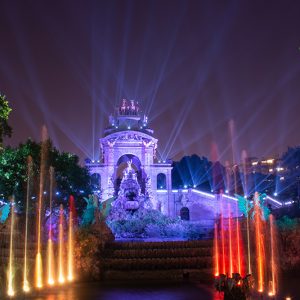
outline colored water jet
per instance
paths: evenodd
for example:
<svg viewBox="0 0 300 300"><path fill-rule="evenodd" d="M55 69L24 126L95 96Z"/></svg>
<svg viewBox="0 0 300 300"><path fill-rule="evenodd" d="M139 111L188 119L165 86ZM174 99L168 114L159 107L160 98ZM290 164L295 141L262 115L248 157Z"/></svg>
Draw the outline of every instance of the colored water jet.
<svg viewBox="0 0 300 300"><path fill-rule="evenodd" d="M236 244L237 250L237 255L238 271L239 274L242 275L242 263L241 246L242 248L241 243L240 231L239 220L237 216L236 221L236 236L237 246Z"/></svg>
<svg viewBox="0 0 300 300"><path fill-rule="evenodd" d="M43 127L42 132L42 144L41 151L40 172L39 193L38 204L38 208L37 229L37 245L36 266L36 287L38 288L42 288L43 286L43 272L42 268L41 239L41 233L42 227L41 229L42 217L42 207L44 182L45 174L45 165L46 159L47 145L46 141L47 137L47 132L46 127Z"/></svg>
<svg viewBox="0 0 300 300"><path fill-rule="evenodd" d="M69 216L69 221L68 240L68 275L67 277L68 281L73 281L74 277L73 272L73 215L71 210L70 209Z"/></svg>
<svg viewBox="0 0 300 300"><path fill-rule="evenodd" d="M218 236L218 232L217 223L215 223L214 228L214 250L215 260L214 258L215 266L215 276L219 276L219 257Z"/></svg>
<svg viewBox="0 0 300 300"><path fill-rule="evenodd" d="M43 287L42 276L42 257L40 252L38 252L36 256L36 271L35 269L36 275L36 286L37 288L41 288Z"/></svg>
<svg viewBox="0 0 300 300"><path fill-rule="evenodd" d="M243 259L242 255L243 243L241 235L240 224L238 215L239 211L238 207L238 203L236 203L236 215L237 215L235 224L236 226L236 262L237 266L236 270L241 276L242 274Z"/></svg>
<svg viewBox="0 0 300 300"><path fill-rule="evenodd" d="M48 235L47 256L48 261L47 265L48 271L48 279L47 281L49 285L53 285L55 283L54 278L54 264L53 259L54 261L53 249L52 230L52 207L53 187L54 171L53 167L50 167L50 184L49 211L50 215L49 216L49 230Z"/></svg>
<svg viewBox="0 0 300 300"><path fill-rule="evenodd" d="M229 214L228 223L228 230L229 242L228 240L229 246L229 272L230 276L232 275L233 271L233 263L232 246L232 220L230 208L230 205L228 205Z"/></svg>
<svg viewBox="0 0 300 300"><path fill-rule="evenodd" d="M14 279L13 260L14 260L13 253L13 244L14 224L14 208L13 210L14 197L12 197L11 202L11 217L10 239L9 258L9 263L7 277L8 284L7 291L8 296L12 297L15 295L13 279Z"/></svg>
<svg viewBox="0 0 300 300"><path fill-rule="evenodd" d="M58 270L59 274L58 277L58 281L61 285L62 284L65 282L64 272L63 257L63 207L64 206L60 205L60 209L59 226L59 249L58 266Z"/></svg>
<svg viewBox="0 0 300 300"><path fill-rule="evenodd" d="M256 191L254 200L255 218L255 238L256 246L257 266L257 270L258 290L259 292L263 292L264 288L264 253L263 246L264 248L263 241L262 223L261 214L261 210L259 206L259 202L258 200L259 196L257 192Z"/></svg>
<svg viewBox="0 0 300 300"><path fill-rule="evenodd" d="M247 199L246 198L246 202L247 200L246 205L247 210L246 215L246 221L247 239L247 247L248 265L248 274L251 274L252 272L251 265L251 261L250 240L250 230L249 213L249 204Z"/></svg>
<svg viewBox="0 0 300 300"><path fill-rule="evenodd" d="M28 292L30 291L30 287L28 279L28 257L27 253L28 243L28 213L29 209L30 189L31 180L32 168L32 159L29 155L28 159L27 168L27 182L26 201L25 221L25 232L24 251L24 259L23 278L23 291L27 293Z"/></svg>
<svg viewBox="0 0 300 300"><path fill-rule="evenodd" d="M53 251L53 243L52 238L49 238L48 241L47 250L48 254L47 257L48 261L47 265L48 273L48 278L47 282L49 285L53 285L55 284L54 277L54 271L53 262L54 258ZM49 235L52 235L50 232Z"/></svg>
<svg viewBox="0 0 300 300"><path fill-rule="evenodd" d="M225 274L226 274L226 270L225 257L225 242L224 231L224 227L223 210L223 198L221 193L221 225L220 223L221 229L221 238L222 254L222 273Z"/></svg>
<svg viewBox="0 0 300 300"><path fill-rule="evenodd" d="M270 241L271 261L271 270L270 293L274 296L275 296L277 292L277 270L276 251L276 245L277 245L275 229L274 218L272 214L271 213L269 221L270 225Z"/></svg>

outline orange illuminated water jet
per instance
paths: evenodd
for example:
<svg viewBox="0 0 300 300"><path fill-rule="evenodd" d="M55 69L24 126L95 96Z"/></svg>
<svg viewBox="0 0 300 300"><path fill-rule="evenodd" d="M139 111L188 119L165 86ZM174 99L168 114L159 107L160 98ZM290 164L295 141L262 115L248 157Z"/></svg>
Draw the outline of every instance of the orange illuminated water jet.
<svg viewBox="0 0 300 300"><path fill-rule="evenodd" d="M43 287L43 283L42 276L43 278L42 269L42 264L41 245L41 211L43 192L43 186L42 179L40 179L40 192L38 204L38 214L37 241L37 246L36 265L36 286L37 288L41 288Z"/></svg>
<svg viewBox="0 0 300 300"><path fill-rule="evenodd" d="M41 232L42 212L43 190L44 185L45 171L45 166L47 147L46 141L47 139L47 131L45 126L43 126L42 131L42 144L41 153L40 172L39 193L38 204L38 208L37 229L37 245L36 266L36 287L38 288L42 288L43 286L43 272L42 268L41 239Z"/></svg>
<svg viewBox="0 0 300 300"><path fill-rule="evenodd" d="M43 287L42 276L42 257L40 252L38 252L36 256L36 286L37 288L41 288Z"/></svg>
<svg viewBox="0 0 300 300"><path fill-rule="evenodd" d="M62 284L63 283L65 282L63 260L63 207L64 206L60 205L60 209L59 228L59 252L58 263L59 263L58 267L59 273L58 278L58 282Z"/></svg>
<svg viewBox="0 0 300 300"><path fill-rule="evenodd" d="M30 183L32 167L32 159L29 155L28 159L27 180L26 205L26 209L25 214L26 214L25 219L25 232L24 251L24 261L23 280L23 291L27 293L30 291L30 288L27 276L28 272L27 259L27 255L28 235L28 212L29 208L30 188Z"/></svg>
<svg viewBox="0 0 300 300"><path fill-rule="evenodd" d="M255 230L256 248L257 264L258 286L258 290L259 292L263 292L264 288L264 253L263 236L262 227L261 210L259 206L258 197L259 197L257 192L254 199L255 219Z"/></svg>
<svg viewBox="0 0 300 300"><path fill-rule="evenodd" d="M49 285L54 285L55 281L54 280L53 260L54 256L53 255L53 245L52 238L49 238L48 241L48 265L47 263L48 271L48 279L47 281ZM52 234L50 233L49 233L50 235Z"/></svg>
<svg viewBox="0 0 300 300"><path fill-rule="evenodd" d="M273 296L275 296L277 291L277 273L276 254L276 239L274 219L273 215L271 213L269 223L270 221L270 238L271 258L271 289L270 294L271 292Z"/></svg>
<svg viewBox="0 0 300 300"><path fill-rule="evenodd" d="M9 259L9 263L7 276L8 276L7 280L8 282L8 286L7 293L9 297L13 297L15 294L13 283L14 276L13 267L13 242L14 224L14 214L13 207L14 197L12 197L11 202L11 212L10 210L11 217L10 222L11 220L10 240Z"/></svg>

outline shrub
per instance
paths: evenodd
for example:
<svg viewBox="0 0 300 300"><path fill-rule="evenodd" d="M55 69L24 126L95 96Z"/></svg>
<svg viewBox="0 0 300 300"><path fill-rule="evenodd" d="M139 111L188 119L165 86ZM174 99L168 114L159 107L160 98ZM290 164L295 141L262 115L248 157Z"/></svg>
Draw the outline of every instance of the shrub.
<svg viewBox="0 0 300 300"><path fill-rule="evenodd" d="M162 237L161 226L160 226L157 224L148 224L147 226L146 224L145 231L145 235L148 237L153 237L158 238Z"/></svg>
<svg viewBox="0 0 300 300"><path fill-rule="evenodd" d="M278 227L278 236L281 247L282 256L280 254L280 265L283 270L287 270L298 269L300 268L300 222L296 219L291 219L286 216L282 217L277 223Z"/></svg>
<svg viewBox="0 0 300 300"><path fill-rule="evenodd" d="M81 274L82 279L98 279L100 276L100 252L102 245L100 239L96 235L91 232L89 228L83 228L78 230L75 234L75 242L76 246L74 249L74 255L75 267L78 271L77 274Z"/></svg>
<svg viewBox="0 0 300 300"><path fill-rule="evenodd" d="M182 238L192 240L202 239L201 238L203 234L200 225L181 220L178 218L171 218L162 214L161 212L154 210L139 210L135 212L127 212L120 217L115 219L111 218L107 222L108 226L110 227L116 238L146 238L151 237L164 238L162 237L171 238Z"/></svg>
<svg viewBox="0 0 300 300"><path fill-rule="evenodd" d="M168 237L173 237L182 238L186 236L187 235L186 231L186 227L184 223L180 222L176 222L178 223L173 223L169 224L164 228L165 232L165 236Z"/></svg>

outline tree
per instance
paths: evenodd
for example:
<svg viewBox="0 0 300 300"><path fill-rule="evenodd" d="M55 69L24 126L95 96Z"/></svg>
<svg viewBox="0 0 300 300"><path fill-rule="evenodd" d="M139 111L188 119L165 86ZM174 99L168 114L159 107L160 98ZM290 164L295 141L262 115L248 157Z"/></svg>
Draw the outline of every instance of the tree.
<svg viewBox="0 0 300 300"><path fill-rule="evenodd" d="M8 121L9 115L12 109L10 107L7 100L5 95L0 93L0 148L2 148L3 138L6 136L10 137L12 133L12 128L8 125Z"/></svg>
<svg viewBox="0 0 300 300"><path fill-rule="evenodd" d="M37 199L39 192L40 174L41 170L40 165L42 144L27 139L26 143L22 144L15 148L7 147L0 152L0 191L3 197L7 199L10 195L14 194L19 209L23 210L25 206L27 186L27 165L28 157L32 156L32 170L30 190L30 195L33 199ZM50 176L49 168L51 165L54 169L54 193L53 191L54 206L58 206L61 203L67 204L69 195L73 195L76 200L75 204L78 209L84 207L84 203L83 196L87 195L91 192L90 183L90 176L87 169L79 165L79 160L77 156L70 153L60 152L53 146L50 140L45 142L43 149L46 149L47 153L44 168L45 172L44 179L44 203L48 206L49 202Z"/></svg>
<svg viewBox="0 0 300 300"><path fill-rule="evenodd" d="M184 186L191 187L196 186L204 190L210 191L212 184L212 163L205 157L200 157L194 154L191 156L185 156L178 162L173 162L172 176L172 180L173 188L184 188Z"/></svg>

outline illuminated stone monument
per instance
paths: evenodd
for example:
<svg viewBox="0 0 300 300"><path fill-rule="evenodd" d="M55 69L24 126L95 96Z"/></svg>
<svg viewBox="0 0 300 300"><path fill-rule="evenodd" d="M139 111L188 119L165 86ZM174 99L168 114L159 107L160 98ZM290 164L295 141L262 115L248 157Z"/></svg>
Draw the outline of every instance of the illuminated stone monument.
<svg viewBox="0 0 300 300"><path fill-rule="evenodd" d="M153 130L148 127L148 120L147 116L141 114L139 103L133 100L123 99L115 114L109 117L109 125L105 130L104 137L100 139L100 146L101 152L99 161L89 161L87 164L91 174L98 177L102 193L102 200L106 200L114 196L118 196L121 189L121 184L125 170L129 167L134 170L139 187L139 194L151 199L152 207L170 216L175 216L175 210L174 201L172 197L171 164L166 162L158 163L156 159L157 140L153 135ZM165 191L163 195L159 194L158 190L158 177L162 183L159 187Z"/></svg>
<svg viewBox="0 0 300 300"><path fill-rule="evenodd" d="M106 200L114 196L116 199L114 204L122 207L133 210L139 207L139 203L144 203L142 207L150 207L159 211L171 217L179 217L183 220L200 222L207 227L212 227L215 219L222 213L225 217L231 215L242 215L237 208L237 198L225 194L223 195L211 193L192 188L187 188L176 190L172 190L172 185L171 174L172 167L170 163L165 161L158 161L156 157L156 152L158 140L153 135L153 130L148 127L148 120L147 116L141 114L140 108L138 102L131 100L130 101L123 99L115 114L109 117L109 126L105 129L104 137L100 139L100 146L101 152L99 160L95 161L88 161L87 166L100 187L102 201ZM273 201L270 204L276 208L277 203ZM151 202L149 206L149 198Z"/></svg>

